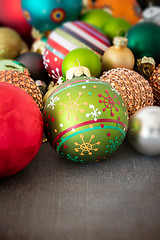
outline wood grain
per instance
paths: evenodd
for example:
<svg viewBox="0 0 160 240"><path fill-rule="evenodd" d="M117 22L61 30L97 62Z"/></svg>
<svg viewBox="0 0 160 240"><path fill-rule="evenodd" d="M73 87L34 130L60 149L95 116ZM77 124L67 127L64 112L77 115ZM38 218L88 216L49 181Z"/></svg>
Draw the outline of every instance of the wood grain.
<svg viewBox="0 0 160 240"><path fill-rule="evenodd" d="M107 160L102 162L89 164L79 164L70 162L57 155L48 143L43 143L36 157L24 170L13 176L6 178L0 179L0 240L53 240L128 240L160 240L160 157L149 157L141 155L133 150L126 140L114 154Z"/></svg>

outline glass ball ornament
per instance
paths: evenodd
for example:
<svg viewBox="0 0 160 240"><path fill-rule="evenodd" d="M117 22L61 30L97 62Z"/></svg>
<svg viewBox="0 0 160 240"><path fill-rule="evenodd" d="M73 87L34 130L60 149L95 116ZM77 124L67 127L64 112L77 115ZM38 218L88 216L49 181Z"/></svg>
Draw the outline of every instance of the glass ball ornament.
<svg viewBox="0 0 160 240"><path fill-rule="evenodd" d="M103 9L91 9L86 11L81 15L80 20L92 25L102 30L103 25L111 18L112 18L112 15L108 12Z"/></svg>
<svg viewBox="0 0 160 240"><path fill-rule="evenodd" d="M135 113L134 114L130 120L127 135L129 142L134 149L140 153L144 155L152 156L156 156L160 155L160 107L156 106L148 106L139 110Z"/></svg>
<svg viewBox="0 0 160 240"><path fill-rule="evenodd" d="M0 177L6 177L14 174L20 171L26 167L34 158L38 152L40 148L42 142L43 136L43 120L42 115L34 100L31 97L31 96L21 89L11 84L4 82L0 82L0 94L1 98L0 105L0 158Z"/></svg>
<svg viewBox="0 0 160 240"><path fill-rule="evenodd" d="M100 80L105 82L109 84L113 87L121 94L122 98L124 101L128 112L129 118L138 110L146 106L152 106L154 102L152 89L147 80L142 76L136 72L132 70L124 68L115 68L117 69L112 69L106 72L103 72L100 78Z"/></svg>
<svg viewBox="0 0 160 240"><path fill-rule="evenodd" d="M19 71L11 70L2 70L4 71L0 71L0 82L4 82L15 85L15 86L20 88L29 94L34 100L40 109L44 108L43 107L42 100L42 95L40 90L34 81L31 77Z"/></svg>
<svg viewBox="0 0 160 240"><path fill-rule="evenodd" d="M113 41L113 45L108 48L104 53L102 57L102 67L103 71L109 70L113 68L122 68L133 69L135 63L135 59L133 54L131 50L127 47L128 42L127 38L123 37L114 37Z"/></svg>
<svg viewBox="0 0 160 240"><path fill-rule="evenodd" d="M77 48L77 49L70 51L65 57L62 64L62 73L64 78L66 78L66 72L70 69L77 66L82 66L88 68L90 73L92 77L99 77L101 73L101 62L97 55L91 50L84 48Z"/></svg>
<svg viewBox="0 0 160 240"><path fill-rule="evenodd" d="M113 18L108 19L104 24L102 28L102 30L105 34L110 40L111 41L113 41L113 38L117 36L125 36L125 35L129 29L130 29L131 25L128 21L122 18L118 17L113 17L115 18L111 17Z"/></svg>
<svg viewBox="0 0 160 240"><path fill-rule="evenodd" d="M21 4L23 12L24 15L27 21L34 27L42 33L47 31L52 30L57 27L61 24L66 21L72 21L78 19L81 11L82 9L82 0L76 1L78 0L60 0L62 1L55 0L57 1L49 0L45 1L33 0L21 0Z"/></svg>
<svg viewBox="0 0 160 240"><path fill-rule="evenodd" d="M61 155L65 158L74 161L83 163L94 162L105 159L117 150L125 138L128 125L128 114L124 103L120 95L112 86L93 77L76 77L65 82L58 86L53 88L48 97L45 103L43 114L45 134L51 146Z"/></svg>
<svg viewBox="0 0 160 240"><path fill-rule="evenodd" d="M160 106L160 63L153 72L151 76L148 81L149 81L150 84L152 88L154 97L154 101L155 105Z"/></svg>
<svg viewBox="0 0 160 240"><path fill-rule="evenodd" d="M160 40L159 42L160 36L160 25L150 22L140 22L131 27L128 31L126 35L126 36L128 39L128 47L133 53L136 59L143 58L144 56L151 57L158 63L160 62L160 53L159 55L160 49Z"/></svg>

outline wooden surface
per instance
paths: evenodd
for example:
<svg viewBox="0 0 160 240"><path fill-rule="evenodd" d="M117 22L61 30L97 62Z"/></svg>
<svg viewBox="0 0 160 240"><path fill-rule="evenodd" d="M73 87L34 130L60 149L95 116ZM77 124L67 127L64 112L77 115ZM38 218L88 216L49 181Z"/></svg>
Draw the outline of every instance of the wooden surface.
<svg viewBox="0 0 160 240"><path fill-rule="evenodd" d="M79 164L70 162L57 155L47 142L42 144L41 148L34 160L24 170L17 174L8 178L0 179L0 240L37 240L116 240L160 240L160 157L148 157L135 152L126 141L118 149L107 161L91 164Z"/></svg>

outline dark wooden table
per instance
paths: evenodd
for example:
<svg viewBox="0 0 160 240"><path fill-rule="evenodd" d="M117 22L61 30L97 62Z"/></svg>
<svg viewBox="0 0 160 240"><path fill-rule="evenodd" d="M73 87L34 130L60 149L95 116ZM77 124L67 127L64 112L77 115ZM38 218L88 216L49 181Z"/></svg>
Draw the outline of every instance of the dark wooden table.
<svg viewBox="0 0 160 240"><path fill-rule="evenodd" d="M126 139L118 150L107 160L102 162L89 164L79 164L70 162L57 155L48 143L43 143L36 157L24 170L13 176L6 178L0 179L0 240L53 240L155 240L160 240L160 157L148 157L140 154L133 150Z"/></svg>

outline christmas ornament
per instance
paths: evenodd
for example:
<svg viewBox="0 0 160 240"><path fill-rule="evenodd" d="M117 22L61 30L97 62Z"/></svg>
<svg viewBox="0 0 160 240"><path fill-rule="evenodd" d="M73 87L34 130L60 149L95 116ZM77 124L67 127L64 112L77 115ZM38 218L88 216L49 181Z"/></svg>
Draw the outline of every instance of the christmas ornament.
<svg viewBox="0 0 160 240"><path fill-rule="evenodd" d="M130 48L134 55L136 59L144 57L144 56L151 57L157 62L160 61L160 54L159 56L160 48L160 40L159 42L160 36L160 26L154 23L148 22L142 22L133 26L129 29L127 34L128 42L128 48Z"/></svg>
<svg viewBox="0 0 160 240"><path fill-rule="evenodd" d="M119 36L125 36L126 33L131 26L129 22L126 20L122 18L111 18L107 20L104 24L102 28L102 30L105 34L110 40L111 41L112 41L114 37Z"/></svg>
<svg viewBox="0 0 160 240"><path fill-rule="evenodd" d="M73 161L85 163L86 162L94 162L105 159L115 151L116 151L125 138L128 124L128 118L126 109L123 101L119 93L112 87L110 85L95 78L79 77L65 82L55 88L49 96L45 104L43 115L44 121L45 133L48 140L52 147L60 154L64 157Z"/></svg>
<svg viewBox="0 0 160 240"><path fill-rule="evenodd" d="M147 56L144 57L140 59L137 59L137 62L138 70L142 76L143 75L146 79L149 79L152 73L155 68L155 62L153 58L149 57L145 57Z"/></svg>
<svg viewBox="0 0 160 240"><path fill-rule="evenodd" d="M18 172L23 169L31 162L38 152L42 142L43 136L43 121L41 113L39 109L31 97L24 91L18 88L13 85L6 83L0 83L0 94L1 98L0 105L0 157L0 177L4 177L9 176Z"/></svg>
<svg viewBox="0 0 160 240"><path fill-rule="evenodd" d="M132 52L129 48L127 48L128 41L127 38L123 37L115 37L113 40L113 46L109 47L105 52L102 57L102 65L103 71L105 70L109 70L113 68L118 68L118 67L122 68L122 67L130 69L132 69L134 66L135 61L134 56Z"/></svg>
<svg viewBox="0 0 160 240"><path fill-rule="evenodd" d="M150 156L153 156L160 155L160 107L156 106L149 106L141 109L136 112L132 117L129 124L129 127L127 135L129 141L133 148L142 154Z"/></svg>
<svg viewBox="0 0 160 240"><path fill-rule="evenodd" d="M152 6L152 5L144 9L143 14L142 13L144 21L148 21L158 24L160 24L160 7L158 6Z"/></svg>
<svg viewBox="0 0 160 240"><path fill-rule="evenodd" d="M81 15L80 20L92 25L101 29L102 29L103 25L113 16L111 14L103 9L93 9L89 10L85 12Z"/></svg>
<svg viewBox="0 0 160 240"><path fill-rule="evenodd" d="M10 28L4 27L0 27L0 59L13 59L17 57L20 53L22 49L22 40L19 34L14 30Z"/></svg>
<svg viewBox="0 0 160 240"><path fill-rule="evenodd" d="M45 68L44 68L42 55L38 53L34 52L27 52L29 53L25 53L20 55L15 59L24 65L28 68L32 78L35 80L40 80L44 81L48 85L51 79L50 78Z"/></svg>
<svg viewBox="0 0 160 240"><path fill-rule="evenodd" d="M155 105L156 105L160 106L160 63L153 72L149 80L150 85L152 88L154 97L154 101Z"/></svg>
<svg viewBox="0 0 160 240"><path fill-rule="evenodd" d="M34 100L37 104L40 109L42 109L43 105L42 104L42 95L39 88L37 86L33 80L33 79L26 75L21 72L13 70L2 70L4 71L0 71L0 82L4 82L15 85L16 86L22 89L30 95Z"/></svg>
<svg viewBox="0 0 160 240"><path fill-rule="evenodd" d="M36 80L35 82L39 89L40 89L42 96L44 96L47 90L47 86L46 83L40 80Z"/></svg>
<svg viewBox="0 0 160 240"><path fill-rule="evenodd" d="M100 78L100 80L101 80L109 84L113 87L119 92L122 97L122 98L126 105L126 107L128 111L129 118L138 110L146 106L154 105L153 104L153 94L152 89L149 84L147 80L143 78L143 76L132 70L127 69L123 68L115 68L117 69L112 69L107 72L104 72Z"/></svg>
<svg viewBox="0 0 160 240"><path fill-rule="evenodd" d="M69 1L64 0L58 1L49 0L45 1L34 0L21 0L22 7L24 15L26 19L30 24L41 32L46 32L44 31L52 30L56 27L57 27L65 21L72 21L78 19L79 16L82 9L82 1L72 0L67 0Z"/></svg>
<svg viewBox="0 0 160 240"><path fill-rule="evenodd" d="M0 60L0 71L5 70L14 70L19 71L27 75L31 75L30 74L28 70L24 65L17 61L8 59L4 59L6 60Z"/></svg>
<svg viewBox="0 0 160 240"><path fill-rule="evenodd" d="M23 14L21 7L21 0L7 0L3 1L0 1L0 22L2 25L13 29L19 33L23 39L24 40L29 44L31 44L32 40L31 33L31 27L29 23L26 20Z"/></svg>
<svg viewBox="0 0 160 240"><path fill-rule="evenodd" d="M141 8L139 4L136 0L113 0L115 1L111 0L87 0L87 7L90 8L107 8L107 10L110 10L113 17L118 17L123 18L130 22L133 25L140 21L141 18L142 20L142 12Z"/></svg>
<svg viewBox="0 0 160 240"><path fill-rule="evenodd" d="M31 47L31 51L34 52L38 53L42 55L44 54L46 42L47 42L47 38L45 37L43 37L39 39L36 39L33 43Z"/></svg>
<svg viewBox="0 0 160 240"><path fill-rule="evenodd" d="M78 21L72 21L74 22L69 22L65 23L59 28L58 28L51 32L51 34L49 35L47 43L45 52L43 56L43 61L44 65L48 72L49 76L51 76L54 82L58 82L57 81L62 75L62 63L65 56L71 51L77 48L87 48L94 51L99 57L101 57L106 49L110 46L110 43L107 37L99 31L90 25L84 22Z"/></svg>
<svg viewBox="0 0 160 240"><path fill-rule="evenodd" d="M68 53L65 57L62 64L62 72L65 79L66 75L66 72L73 67L82 66L88 68L91 75L91 76L95 77L99 77L101 72L101 62L97 55L91 50L84 48L77 48Z"/></svg>

